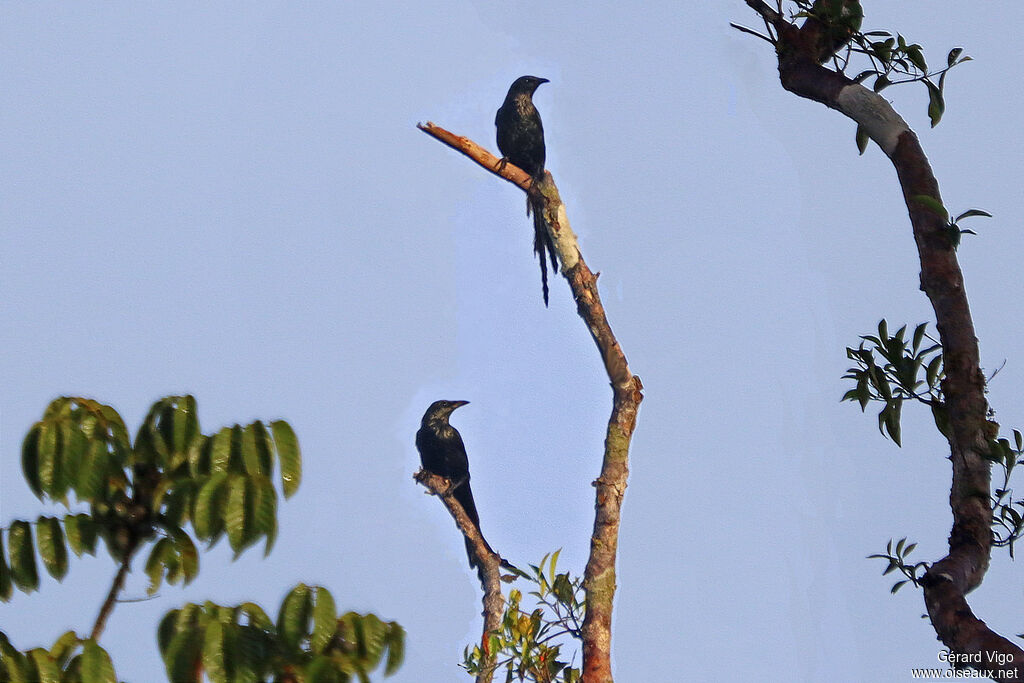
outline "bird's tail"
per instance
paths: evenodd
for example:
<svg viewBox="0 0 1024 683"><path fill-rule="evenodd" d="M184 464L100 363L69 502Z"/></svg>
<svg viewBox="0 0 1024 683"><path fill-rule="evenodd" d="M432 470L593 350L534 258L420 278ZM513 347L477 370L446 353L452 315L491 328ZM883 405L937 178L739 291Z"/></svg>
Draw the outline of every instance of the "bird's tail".
<svg viewBox="0 0 1024 683"><path fill-rule="evenodd" d="M479 516L473 496L469 480L468 479L456 488L454 495L463 507L467 515L474 524L484 540L484 545L489 553L495 554L493 550L484 537L480 528ZM483 574L482 567L476 559L472 544L467 536L464 540L468 559L471 568L476 569L481 582L483 579ZM512 567L508 562L502 559L502 566Z"/></svg>
<svg viewBox="0 0 1024 683"><path fill-rule="evenodd" d="M532 213L535 233L534 238L534 253L538 256L542 278L542 289L545 306L548 306L549 296L547 269L547 258L550 257L553 273L558 273L558 268L554 244L543 215L544 201L538 190L528 195L528 213Z"/></svg>

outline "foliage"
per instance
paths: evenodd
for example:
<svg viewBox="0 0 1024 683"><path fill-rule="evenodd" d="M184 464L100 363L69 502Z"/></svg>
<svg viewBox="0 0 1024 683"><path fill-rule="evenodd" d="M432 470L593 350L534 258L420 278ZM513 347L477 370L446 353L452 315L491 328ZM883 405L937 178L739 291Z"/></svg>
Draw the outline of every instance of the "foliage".
<svg viewBox="0 0 1024 683"><path fill-rule="evenodd" d="M503 618L501 631L490 632L486 645L488 652L498 653L497 667L506 669L506 683L515 680L542 683L575 683L580 680L581 671L562 659L563 639L566 635L580 642L584 610L582 580L556 571L559 551L544 556L538 565L530 565L530 572L514 570L518 577L536 586L528 594L534 598L535 608L528 614L521 609L522 593L518 590L511 590ZM479 673L486 664L487 657L483 647L475 646L472 650L466 649L463 665L471 675Z"/></svg>
<svg viewBox="0 0 1024 683"><path fill-rule="evenodd" d="M947 222L946 233L954 250L958 248L963 234L977 235L973 230L960 228L959 223L963 219L971 217L992 217L990 213L979 209L969 209L950 220L948 210L935 198L925 195L914 195L912 199Z"/></svg>
<svg viewBox="0 0 1024 683"><path fill-rule="evenodd" d="M41 516L33 523L17 519L7 527L7 560L0 551L0 600L9 600L12 586L26 592L38 589L37 551L48 574L61 581L68 571L68 548L77 556L95 553L100 538L115 561L124 563L144 544L154 540L146 565L152 594L165 579L170 583L189 583L198 573L199 563L195 540L212 546L225 536L236 556L260 540L265 540L265 554L270 551L277 533L277 495L272 478L276 465L285 497L295 493L301 478L301 458L295 433L285 421L229 426L210 436L202 435L193 396L170 396L154 403L132 442L122 417L111 407L87 398L65 397L54 400L29 431L23 443L22 466L26 480L37 497L62 504L70 512L62 517ZM75 503L88 505L88 513L74 510Z"/></svg>
<svg viewBox="0 0 1024 683"><path fill-rule="evenodd" d="M928 92L928 114L932 127L938 124L945 110L944 89L946 74L955 66L971 60L959 46L948 51L946 59L947 67L930 71L921 45L909 42L902 34L881 30L862 32L863 11L860 3L852 0L793 0L797 9L792 18L812 18L821 22L836 39L835 44L842 47L831 57L835 69L844 74L854 61L865 62L867 67L852 78L859 83L873 77L873 91L878 92L892 85L916 82L923 82ZM858 145L863 153L867 133L858 128Z"/></svg>
<svg viewBox="0 0 1024 683"><path fill-rule="evenodd" d="M1011 558L1014 556L1014 543L1024 535L1024 501L1014 500L1013 490L1010 486L1010 477L1016 465L1024 464L1024 437L1019 430L1013 429L1014 446L1005 438L998 438L990 442L988 458L1002 468L1002 484L995 489L992 498L994 535L993 540L994 545L1008 548Z"/></svg>
<svg viewBox="0 0 1024 683"><path fill-rule="evenodd" d="M907 578L898 581L891 587L891 593L895 594L903 585L909 582L916 586L920 586L920 580L929 567L928 563L922 562L909 564L906 559L916 547L916 543L906 544L906 538L901 538L894 547L891 538L887 545L886 553L869 555L867 559L884 559L888 561L888 566L883 572L883 576L897 569Z"/></svg>
<svg viewBox="0 0 1024 683"><path fill-rule="evenodd" d="M911 340L905 340L906 326L901 327L894 335L889 335L887 322L883 319L879 322L877 335L864 335L858 348L847 348L847 357L857 363L843 378L854 380L855 386L844 394L842 400L857 401L864 411L869 402L876 401L884 404L878 416L879 430L901 446L900 420L903 402L912 399L929 406L937 428L944 436L949 436L949 425L941 385L944 376L941 344L927 333L927 323L916 326ZM993 545L1007 547L1012 558L1015 542L1024 536L1024 501L1014 499L1010 478L1015 466L1024 463L1024 436L1017 430L1013 430L1013 446L1007 438L994 438L989 441L986 457L1002 468L1002 485L995 489L991 499L993 514ZM910 544L904 551L902 543L897 545L897 552L870 556L888 559L892 563L885 573L899 567L916 586L915 575L907 573L903 559L916 544ZM964 217L987 214L978 210L969 210L949 223L953 226ZM994 434L999 426L992 422ZM925 339L933 343L924 346Z"/></svg>
<svg viewBox="0 0 1024 683"><path fill-rule="evenodd" d="M389 675L398 669L404 655L404 630L396 622L384 622L372 614L361 615L354 612L338 615L330 592L322 587L299 584L292 589L282 602L276 622L271 620L260 606L250 602L227 608L208 601L202 605L190 604L168 613L161 622L158 631L159 647L166 666L168 679L177 683L232 683L273 681L296 683L343 683L351 680L368 681L368 674L384 662L384 674Z"/></svg>
<svg viewBox="0 0 1024 683"><path fill-rule="evenodd" d="M85 680L94 683L117 683L112 663L108 654L92 639L82 639L72 631L68 631L58 638L50 649L38 647L22 653L13 647L4 633L0 632L0 681L12 683L80 683Z"/></svg>
<svg viewBox="0 0 1024 683"><path fill-rule="evenodd" d="M927 323L922 323L916 327L909 345L905 338L906 326L901 327L894 335L889 336L887 323L884 319L879 322L877 335L863 335L859 347L846 349L848 358L856 362L856 366L849 369L843 378L855 380L855 387L843 394L842 401L857 401L864 411L871 400L885 403L878 416L878 426L883 435L887 433L897 445L901 445L900 417L904 400L913 399L930 406L940 431L946 433L946 420L941 388L943 373L941 346L936 339L927 334ZM922 349L925 338L932 343ZM882 363L875 357L876 352L881 357Z"/></svg>
<svg viewBox="0 0 1024 683"><path fill-rule="evenodd" d="M37 553L46 571L59 581L69 572L69 552L95 554L100 539L125 572L134 554L146 543L153 542L145 568L152 593L163 583L190 583L200 569L196 541L212 546L225 536L236 557L263 538L268 554L277 534L275 471L285 498L295 493L301 480L301 458L295 434L285 421L228 426L209 436L201 434L193 396L171 396L154 403L132 442L122 417L112 408L87 398L67 397L53 401L23 441L22 466L27 483L40 500L56 502L69 509L63 517L40 516L36 521L14 520L6 530L7 554L5 558L0 529L0 599L9 600L15 587L26 592L38 589ZM189 604L164 616L157 639L172 682L221 682L342 683L355 677L362 682L385 659L385 676L400 667L404 651L404 631L394 622L385 623L372 614L336 614L334 599L326 589L299 584L287 594L275 625L254 602L232 607ZM110 657L93 638L84 639L69 630L51 647L18 651L0 631L0 681L15 683L117 683ZM78 504L88 505L88 512L74 511Z"/></svg>

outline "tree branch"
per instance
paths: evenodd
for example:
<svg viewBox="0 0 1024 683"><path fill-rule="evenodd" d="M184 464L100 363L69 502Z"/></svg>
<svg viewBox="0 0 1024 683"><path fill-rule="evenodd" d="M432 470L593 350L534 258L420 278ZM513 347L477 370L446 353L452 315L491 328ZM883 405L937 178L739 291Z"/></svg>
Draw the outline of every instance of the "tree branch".
<svg viewBox="0 0 1024 683"><path fill-rule="evenodd" d="M489 548L476 524L469 518L460 502L455 498L451 481L445 478L422 469L413 476L415 480L427 488L429 493L438 496L454 519L459 529L470 542L475 561L480 570L479 574L483 591L483 613L484 621L480 647L486 655L486 664L476 678L476 683L491 683L497 663L497 652L492 651L490 647L489 634L501 630L501 620L504 607L504 598L501 592L501 580L500 569L502 561L499 555Z"/></svg>
<svg viewBox="0 0 1024 683"><path fill-rule="evenodd" d="M613 389L613 405L607 428L601 473L594 483L596 490L595 517L590 554L584 574L584 587L587 605L582 631L583 641L583 683L606 683L612 681L611 662L611 620L615 587L615 567L621 506L628 479L628 450L636 422L639 405L643 398L641 380L630 372L625 356L610 327L597 289L597 277L588 267L581 255L578 242L569 224L566 212L551 174L547 171L538 189L544 200L544 217L561 264L561 272L568 282L577 305L577 310L597 346ZM511 163L500 167L500 159L467 138L455 135L429 122L418 128L467 156L487 170L530 192L530 177Z"/></svg>
<svg viewBox="0 0 1024 683"><path fill-rule="evenodd" d="M807 20L799 29L759 0L744 1L776 28L780 81L785 89L841 112L862 126L894 164L907 205L921 265L921 288L932 303L943 352L945 375L942 386L951 427L948 436L953 467L950 501L954 521L949 539L949 554L929 568L922 580L927 611L940 640L954 652L968 655L983 651L1008 655L1004 663L991 662L984 656L980 667L1016 672L1017 678L1002 680L1024 680L1024 650L994 632L972 613L964 596L981 583L989 563L992 542L990 494L990 463L985 457L997 426L987 420L987 401L976 336L956 252L947 235L946 221L915 197L928 196L941 204L938 183L916 135L883 97L820 64L820 23Z"/></svg>
<svg viewBox="0 0 1024 683"><path fill-rule="evenodd" d="M101 607L90 636L94 641L98 641L108 619L117 600L117 596L123 588L127 575L130 570L131 562L139 544L138 540L133 538L125 550L123 559L120 565L108 594Z"/></svg>

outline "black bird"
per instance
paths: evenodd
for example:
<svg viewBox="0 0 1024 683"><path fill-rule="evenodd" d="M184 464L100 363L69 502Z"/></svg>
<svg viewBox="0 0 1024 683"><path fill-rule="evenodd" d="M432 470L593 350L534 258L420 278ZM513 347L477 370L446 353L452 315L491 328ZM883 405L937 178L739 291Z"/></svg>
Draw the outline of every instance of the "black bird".
<svg viewBox="0 0 1024 683"><path fill-rule="evenodd" d="M423 468L429 472L449 479L454 489L452 493L462 506L479 531L479 517L471 490L468 457L460 434L449 422L450 415L456 409L469 403L466 401L439 400L429 406L422 419L421 426L416 435L416 445L420 455ZM467 537L465 541L471 568L477 567L472 550L472 545Z"/></svg>
<svg viewBox="0 0 1024 683"><path fill-rule="evenodd" d="M554 246L542 215L543 202L539 194L538 184L544 176L545 150L543 127L540 115L532 101L532 95L540 85L550 81L534 76L522 76L513 82L502 105L497 111L495 119L498 147L503 156L503 163L510 162L530 175L533 180L533 189L528 197L528 213L533 213L535 234L534 239L534 252L538 255L541 269L544 303L548 306L548 293L546 256L550 257L553 271L557 273L557 264Z"/></svg>

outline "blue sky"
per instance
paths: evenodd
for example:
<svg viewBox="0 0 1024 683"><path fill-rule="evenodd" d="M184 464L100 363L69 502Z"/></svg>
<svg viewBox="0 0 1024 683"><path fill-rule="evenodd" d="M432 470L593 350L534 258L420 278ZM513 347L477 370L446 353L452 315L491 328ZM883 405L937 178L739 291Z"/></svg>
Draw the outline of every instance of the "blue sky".
<svg viewBox="0 0 1024 683"><path fill-rule="evenodd" d="M576 10L528 0L520 3L4 3L0 8L0 342L0 523L37 516L41 508L20 479L20 439L55 395L88 395L113 405L135 426L159 396L194 393L205 432L254 419L287 418L304 448L305 480L296 497L280 507L281 538L269 559L253 551L233 563L225 546L204 554L199 579L186 589L165 586L156 600L118 606L103 637L122 678L135 683L161 679L154 627L163 613L187 601L257 601L274 610L297 581L327 585L340 606L398 620L408 631L408 660L394 681L456 681L462 647L479 637L479 591L450 518L410 480L419 462L412 440L424 408L436 398L471 400L453 419L467 444L483 531L494 548L521 564L563 547L561 566L583 571L610 392L595 350L560 277L544 310L522 194L414 129L428 119L494 149L493 115L513 79L527 73L551 79L535 95L546 128L548 161L629 363L645 383L622 526L613 658L619 680L907 680L910 667L938 666L936 642L918 593L908 587L892 598L880 562L863 559L903 535L919 542L916 559L940 558L950 525L946 447L923 410L906 410L902 450L878 435L874 416L842 403L845 349L885 317L894 325L932 320L893 168L875 146L858 158L851 121L780 89L770 46L728 28L729 21L757 25L744 3L593 3ZM1016 257L1022 251L1019 122L1023 96L1007 77L1022 66L1015 36L1024 8L1001 6L998 11L867 1L865 27L903 31L936 64L957 44L976 59L949 75L945 120L930 131L922 86L885 92L921 137L950 210L988 209L959 249L987 371L1006 363L988 395L1005 429L1023 425L1024 344L1015 323L1024 291ZM115 570L110 559L76 560L67 579L0 606L0 624L21 648L50 643L67 628L87 633ZM1019 570L997 550L986 583L970 597L979 616L1008 637L1021 631ZM136 570L124 596L142 597L147 581Z"/></svg>

